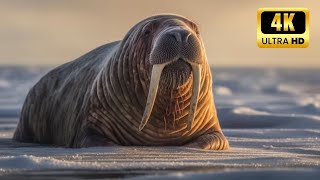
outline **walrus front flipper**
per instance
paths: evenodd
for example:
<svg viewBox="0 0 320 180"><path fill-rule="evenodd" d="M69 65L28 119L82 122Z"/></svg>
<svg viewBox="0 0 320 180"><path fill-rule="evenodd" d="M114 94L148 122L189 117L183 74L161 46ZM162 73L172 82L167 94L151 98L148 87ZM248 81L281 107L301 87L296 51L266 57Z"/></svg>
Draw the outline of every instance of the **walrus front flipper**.
<svg viewBox="0 0 320 180"><path fill-rule="evenodd" d="M92 135L90 136L86 136L78 146L82 148L85 147L90 147L107 146L116 146L116 144L106 138L96 135Z"/></svg>
<svg viewBox="0 0 320 180"><path fill-rule="evenodd" d="M118 145L102 134L99 133L96 129L95 125L91 124L87 124L82 127L82 130L80 130L78 135L75 138L74 143L69 147L76 148L97 147L100 146L116 146Z"/></svg>
<svg viewBox="0 0 320 180"><path fill-rule="evenodd" d="M207 134L205 134L197 138L193 141L185 145L186 147L197 148L208 150L225 150L229 149L229 145L228 141L225 137L221 131L214 131L214 132Z"/></svg>

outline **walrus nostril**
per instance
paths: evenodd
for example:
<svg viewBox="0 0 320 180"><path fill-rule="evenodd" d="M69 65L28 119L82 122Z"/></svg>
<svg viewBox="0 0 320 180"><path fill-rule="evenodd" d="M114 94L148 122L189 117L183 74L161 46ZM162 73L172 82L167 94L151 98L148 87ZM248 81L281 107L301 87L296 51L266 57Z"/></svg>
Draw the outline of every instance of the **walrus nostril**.
<svg viewBox="0 0 320 180"><path fill-rule="evenodd" d="M180 42L185 42L185 43L187 42L189 37L191 34L191 32L187 30L183 29L177 29L170 31L168 34L174 37L177 42L182 43Z"/></svg>

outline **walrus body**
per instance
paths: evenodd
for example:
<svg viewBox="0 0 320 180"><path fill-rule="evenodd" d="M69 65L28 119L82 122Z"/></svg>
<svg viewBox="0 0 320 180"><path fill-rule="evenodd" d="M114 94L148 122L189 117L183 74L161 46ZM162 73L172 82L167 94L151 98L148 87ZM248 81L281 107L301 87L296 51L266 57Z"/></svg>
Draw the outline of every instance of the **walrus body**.
<svg viewBox="0 0 320 180"><path fill-rule="evenodd" d="M26 98L21 114L20 121L13 138L16 141L58 145L68 147L83 147L117 145L136 145L141 146L155 145L159 146L174 145L184 145L190 147L218 150L227 149L229 145L221 130L213 100L211 71L206 58L203 44L196 25L184 17L173 15L158 15L146 19L137 24L130 30L122 41L115 42L104 45L73 61L55 68L43 77L30 91Z"/></svg>

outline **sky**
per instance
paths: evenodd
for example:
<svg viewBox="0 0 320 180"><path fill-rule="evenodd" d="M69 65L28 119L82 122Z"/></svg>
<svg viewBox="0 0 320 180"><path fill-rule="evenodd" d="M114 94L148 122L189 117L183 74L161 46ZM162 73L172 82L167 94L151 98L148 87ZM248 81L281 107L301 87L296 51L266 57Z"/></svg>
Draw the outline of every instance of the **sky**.
<svg viewBox="0 0 320 180"><path fill-rule="evenodd" d="M218 66L267 67L287 67L320 68L320 11L320 0L292 0L288 1L274 0L201 0L197 1L187 0L177 0L173 1L165 0L136 0L132 1L124 0L34 0L0 0L0 64L23 65L58 65L75 59L101 45L117 40L121 40L129 29L139 21L149 16L161 13L173 13L182 15L196 22L199 26L205 44L208 60L211 65ZM256 23L257 9L263 7L305 7L310 9L310 46L305 49L262 49L257 46L257 27Z"/></svg>

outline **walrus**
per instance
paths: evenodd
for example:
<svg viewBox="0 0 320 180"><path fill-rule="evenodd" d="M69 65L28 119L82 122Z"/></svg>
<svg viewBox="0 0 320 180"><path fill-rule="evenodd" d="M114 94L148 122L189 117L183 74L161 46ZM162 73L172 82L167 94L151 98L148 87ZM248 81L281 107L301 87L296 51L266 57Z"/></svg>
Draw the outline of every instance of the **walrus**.
<svg viewBox="0 0 320 180"><path fill-rule="evenodd" d="M121 145L126 146L184 146L188 147L215 150L224 150L229 148L229 144L222 131L219 123L212 92L212 77L203 42L197 24L182 16L171 14L164 14L148 17L132 27L122 40L110 43L97 48L77 59L55 68L42 77L30 90L23 105L19 122L13 137L14 141L45 144L74 148Z"/></svg>

